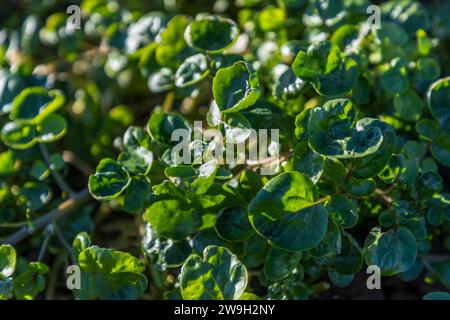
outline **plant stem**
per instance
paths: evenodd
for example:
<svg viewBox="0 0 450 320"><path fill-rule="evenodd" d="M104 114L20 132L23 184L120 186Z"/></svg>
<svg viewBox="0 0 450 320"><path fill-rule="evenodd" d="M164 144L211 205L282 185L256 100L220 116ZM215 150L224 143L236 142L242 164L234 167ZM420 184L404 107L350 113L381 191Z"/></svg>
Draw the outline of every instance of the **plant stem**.
<svg viewBox="0 0 450 320"><path fill-rule="evenodd" d="M319 200L314 203L315 204L321 204L326 202L330 200L331 200L331 196L329 195L328 195L324 197L319 199Z"/></svg>
<svg viewBox="0 0 450 320"><path fill-rule="evenodd" d="M155 287L158 291L165 290L165 286L164 281L161 277L160 271L159 273L154 266L150 260L149 262L149 269L153 283Z"/></svg>
<svg viewBox="0 0 450 320"><path fill-rule="evenodd" d="M175 100L175 93L172 91L170 91L166 96L164 101L163 104L162 108L164 112L168 112L171 111L172 108Z"/></svg>
<svg viewBox="0 0 450 320"><path fill-rule="evenodd" d="M55 181L58 185L61 190L65 192L72 198L73 198L74 192L66 183L57 170L53 170L51 167L51 163L49 154L48 153L47 148L41 143L40 142L39 147L44 160L50 171Z"/></svg>
<svg viewBox="0 0 450 320"><path fill-rule="evenodd" d="M50 231L50 230L47 229L45 232L45 236L38 255L37 261L41 262L43 259L47 250L50 239L52 235Z"/></svg>
<svg viewBox="0 0 450 320"><path fill-rule="evenodd" d="M261 160L250 160L246 161L246 165L250 168L255 168L266 165L277 163L281 163L287 160L292 157L293 157L294 153L291 149L290 151L285 154L282 155L277 157L273 157L265 158Z"/></svg>
<svg viewBox="0 0 450 320"><path fill-rule="evenodd" d="M32 229L29 225L22 228L12 235L0 240L0 244L9 244L14 245L25 239L36 231L43 228L52 222L72 212L77 208L83 205L88 202L91 198L87 187L78 193L75 193L72 198L69 199L60 204L58 207L44 215L32 221Z"/></svg>
<svg viewBox="0 0 450 320"><path fill-rule="evenodd" d="M386 191L380 190L382 189L377 188L375 191L376 196L377 194L389 207L392 204L393 200L390 196L388 196Z"/></svg>
<svg viewBox="0 0 450 320"><path fill-rule="evenodd" d="M28 221L20 221L22 222L18 222L6 223L0 224L0 228L19 228L28 224Z"/></svg>
<svg viewBox="0 0 450 320"><path fill-rule="evenodd" d="M69 255L71 254L72 250L72 248L64 237L59 227L56 223L53 223L54 232L58 239L61 245L62 245Z"/></svg>
<svg viewBox="0 0 450 320"><path fill-rule="evenodd" d="M53 300L55 295L55 289L58 283L59 276L59 272L60 268L64 261L65 257L65 253L61 253L61 254L57 256L52 266L52 271L50 274L46 291L45 296L45 300Z"/></svg>

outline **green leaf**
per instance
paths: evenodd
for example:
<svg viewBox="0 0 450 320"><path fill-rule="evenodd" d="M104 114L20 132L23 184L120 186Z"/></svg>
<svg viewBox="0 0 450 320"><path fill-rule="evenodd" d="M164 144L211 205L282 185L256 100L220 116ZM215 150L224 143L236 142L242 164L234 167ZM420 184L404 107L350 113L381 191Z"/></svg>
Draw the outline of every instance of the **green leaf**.
<svg viewBox="0 0 450 320"><path fill-rule="evenodd" d="M8 151L1 152L0 155L0 176L3 177L13 175L15 172L15 168L16 160L17 160L12 150L6 150Z"/></svg>
<svg viewBox="0 0 450 320"><path fill-rule="evenodd" d="M450 293L446 292L441 292L437 291L435 292L431 292L427 294L423 297L423 300L450 300Z"/></svg>
<svg viewBox="0 0 450 320"><path fill-rule="evenodd" d="M150 139L148 135L143 128L135 126L130 126L125 132L123 138L123 144L126 150L127 149L133 149L140 146L146 148L148 148L150 143Z"/></svg>
<svg viewBox="0 0 450 320"><path fill-rule="evenodd" d="M213 100L211 103L210 107L206 116L206 119L208 123L210 126L215 127L219 126L222 122L222 114L217 105L215 101Z"/></svg>
<svg viewBox="0 0 450 320"><path fill-rule="evenodd" d="M333 195L331 200L326 203L325 206L331 219L339 226L343 228L353 228L357 224L359 216L358 215L358 210L357 201L348 199L342 195Z"/></svg>
<svg viewBox="0 0 450 320"><path fill-rule="evenodd" d="M187 165L175 165L177 166L173 166L165 168L164 172L167 177L178 177L184 179L191 180L196 177L198 176L198 170L191 166Z"/></svg>
<svg viewBox="0 0 450 320"><path fill-rule="evenodd" d="M231 113L227 114L224 114L224 122L223 124L225 132L225 136L226 142L233 144L239 144L245 142L250 136L252 132L252 128L250 123L245 117L238 113Z"/></svg>
<svg viewBox="0 0 450 320"><path fill-rule="evenodd" d="M48 92L44 87L32 87L24 89L14 100L10 116L11 120L25 124L37 124L64 105L65 101L65 97L60 91L54 90Z"/></svg>
<svg viewBox="0 0 450 320"><path fill-rule="evenodd" d="M345 191L350 194L357 197L363 197L368 196L374 193L376 188L376 183L373 179L361 180L351 177L343 186Z"/></svg>
<svg viewBox="0 0 450 320"><path fill-rule="evenodd" d="M182 88L191 86L201 81L206 78L209 74L208 63L206 56L202 54L196 54L186 59L180 66L177 70L175 74L175 85Z"/></svg>
<svg viewBox="0 0 450 320"><path fill-rule="evenodd" d="M5 114L9 112L12 108L13 100L26 86L25 81L19 72L12 73L7 69L1 69L0 72L0 113Z"/></svg>
<svg viewBox="0 0 450 320"><path fill-rule="evenodd" d="M397 146L397 136L394 128L385 122L375 119L365 118L360 121L365 128L378 128L381 130L383 138L382 142L378 150L374 153L356 160L355 165L355 169L353 173L354 178L365 179L373 177L379 173L385 168L392 156Z"/></svg>
<svg viewBox="0 0 450 320"><path fill-rule="evenodd" d="M421 138L422 139L428 141L432 141L436 139L440 134L441 130L439 125L436 121L429 119L421 119L416 123L415 127Z"/></svg>
<svg viewBox="0 0 450 320"><path fill-rule="evenodd" d="M76 236L73 241L72 246L72 256L74 260L74 261L78 262L78 258L80 253L87 248L91 246L91 238L88 233L83 231L76 235Z"/></svg>
<svg viewBox="0 0 450 320"><path fill-rule="evenodd" d="M358 43L359 30L357 26L349 24L345 24L336 29L332 35L330 41L337 45L338 45L341 50L345 50L348 46L349 48L354 47L354 42Z"/></svg>
<svg viewBox="0 0 450 320"><path fill-rule="evenodd" d="M284 10L271 6L267 6L260 12L259 17L259 25L262 31L266 32L278 30L284 26L286 19Z"/></svg>
<svg viewBox="0 0 450 320"><path fill-rule="evenodd" d="M4 280L0 280L0 301L3 300L7 300L12 298L13 296L13 280L11 277Z"/></svg>
<svg viewBox="0 0 450 320"><path fill-rule="evenodd" d="M173 133L176 129L180 129L185 130L189 139L191 134L192 130L188 122L181 116L177 114L173 113L168 113L154 112L148 121L147 128L151 138L156 141L168 145L174 145L178 144L178 141L172 141L171 138Z"/></svg>
<svg viewBox="0 0 450 320"><path fill-rule="evenodd" d="M36 130L34 126L25 124L21 124L14 122L7 122L3 127L1 131L1 138L6 145L12 148L20 150L24 150L30 148L36 144L37 140L37 135Z"/></svg>
<svg viewBox="0 0 450 320"><path fill-rule="evenodd" d="M43 161L39 160L35 162L34 161L33 165L30 170L29 173L31 176L40 181L42 181L46 179L50 174L50 171L46 164Z"/></svg>
<svg viewBox="0 0 450 320"><path fill-rule="evenodd" d="M24 184L20 193L20 198L30 210L34 211L38 210L42 208L51 200L52 194L51 190L45 183L39 182L28 182Z"/></svg>
<svg viewBox="0 0 450 320"><path fill-rule="evenodd" d="M293 169L302 173L308 176L315 183L317 183L321 177L324 169L324 158L312 150L310 148L306 140L304 142L297 144L294 150Z"/></svg>
<svg viewBox="0 0 450 320"><path fill-rule="evenodd" d="M190 300L238 300L244 292L247 285L247 272L245 267L226 247L208 246L203 253L203 259L199 256L195 254L190 256L181 269L180 282L181 290L183 299Z"/></svg>
<svg viewBox="0 0 450 320"><path fill-rule="evenodd" d="M267 279L271 281L278 281L288 276L292 271L298 264L302 256L302 252L297 252L293 253L285 250L274 247L271 247L268 252L266 258L264 266L264 273Z"/></svg>
<svg viewBox="0 0 450 320"><path fill-rule="evenodd" d="M328 179L332 180L338 184L340 184L344 183L347 175L347 170L344 165L340 160L333 158L326 158L324 164L324 176Z"/></svg>
<svg viewBox="0 0 450 320"><path fill-rule="evenodd" d="M100 161L95 173L89 176L89 180L88 185L91 195L98 200L110 200L116 198L127 188L131 181L128 172L121 167L117 162L112 159L107 158Z"/></svg>
<svg viewBox="0 0 450 320"><path fill-rule="evenodd" d="M342 244L340 253L334 258L333 263L335 269L340 273L345 275L354 274L358 272L362 268L363 262L363 256L360 248L357 242L348 232L342 231Z"/></svg>
<svg viewBox="0 0 450 320"><path fill-rule="evenodd" d="M431 148L431 151L434 158L440 163L445 166L449 166L450 162L450 134L444 133L442 133L436 140L433 144Z"/></svg>
<svg viewBox="0 0 450 320"><path fill-rule="evenodd" d="M417 253L417 247L416 240L412 233L407 228L401 227L396 230L392 229L386 232L382 232L379 228L372 229L365 242L364 249L364 255L367 265L375 265L379 266L383 275L394 275L406 271L414 264Z"/></svg>
<svg viewBox="0 0 450 320"><path fill-rule="evenodd" d="M380 79L380 83L382 87L387 93L391 95L402 94L407 92L409 86L409 82L406 73L406 68L402 63L404 62L399 58L392 60L390 64L387 68L382 74Z"/></svg>
<svg viewBox="0 0 450 320"><path fill-rule="evenodd" d="M129 185L123 194L123 197L119 201L127 212L134 213L139 212L144 206L146 202L151 191L151 186L150 182L147 178L143 177L132 177Z"/></svg>
<svg viewBox="0 0 450 320"><path fill-rule="evenodd" d="M375 35L384 45L389 46L403 46L408 42L409 38L408 34L401 26L396 23L391 22L387 21L383 21L381 27L382 28L375 29Z"/></svg>
<svg viewBox="0 0 450 320"><path fill-rule="evenodd" d="M157 236L152 227L148 224L147 224L144 236L141 243L145 254L163 270L166 268L173 268L181 266L192 253L192 248L189 243L185 240L178 241L166 240Z"/></svg>
<svg viewBox="0 0 450 320"><path fill-rule="evenodd" d="M422 114L423 108L424 108L424 104L422 100L417 93L413 90L409 89L409 90L395 97L393 102L394 104L394 108L399 117L404 120L413 122L419 120Z"/></svg>
<svg viewBox="0 0 450 320"><path fill-rule="evenodd" d="M175 199L171 199L169 200L161 200L154 203L149 207L147 209L144 216L146 221L154 228L158 235L176 240L180 240L185 238L190 234L195 232L200 225L200 218L197 211L192 206Z"/></svg>
<svg viewBox="0 0 450 320"><path fill-rule="evenodd" d="M98 247L99 246L92 246L83 250L79 255L78 259L81 270L85 276L84 283L82 282L80 290L75 289L78 295L83 299L122 300L134 300L139 298L147 287L147 279L143 273L145 266L144 262L127 253Z"/></svg>
<svg viewBox="0 0 450 320"><path fill-rule="evenodd" d="M404 0L402 1L389 1L382 3L381 8L382 15L383 19L389 20L399 24L401 26L411 35L414 35L417 30L421 29L428 30L430 23L430 19L427 11L421 3L417 1Z"/></svg>
<svg viewBox="0 0 450 320"><path fill-rule="evenodd" d="M189 24L185 32L184 37L189 46L203 52L212 53L219 53L230 47L236 41L239 34L239 30L236 24L232 20L213 16L202 16Z"/></svg>
<svg viewBox="0 0 450 320"><path fill-rule="evenodd" d="M433 116L438 122L441 128L445 132L449 132L450 128L450 76L439 80L433 83L430 87L427 94L427 99L429 108Z"/></svg>
<svg viewBox="0 0 450 320"><path fill-rule="evenodd" d="M315 258L320 258L324 259L333 257L337 254L341 252L342 244L342 240L341 231L339 227L333 222L329 220L326 234L322 241L315 247L308 252Z"/></svg>
<svg viewBox="0 0 450 320"><path fill-rule="evenodd" d="M133 175L147 175L151 168L153 161L153 153L143 147L137 147L132 149L124 151L119 155L118 159L118 163L128 172Z"/></svg>
<svg viewBox="0 0 450 320"><path fill-rule="evenodd" d="M286 67L287 69L278 77L276 77L274 86L273 95L279 99L292 99L298 97L305 85L304 81L296 76L293 71L292 68Z"/></svg>
<svg viewBox="0 0 450 320"><path fill-rule="evenodd" d="M190 50L185 41L183 36L186 28L192 19L184 14L180 14L172 17L158 37L159 42L155 52L155 58L157 63L163 68L176 69L182 62L187 57L192 54L192 50Z"/></svg>
<svg viewBox="0 0 450 320"><path fill-rule="evenodd" d="M302 51L299 52L292 66L295 75L305 81L311 82L318 93L322 95L329 96L341 94L351 91L356 84L359 77L359 68L356 61L349 57L345 57L338 46L328 41L323 41L311 45L306 52Z"/></svg>
<svg viewBox="0 0 450 320"><path fill-rule="evenodd" d="M353 274L348 275L342 274L337 271L334 269L329 269L328 272L328 276L333 285L334 285L340 288L344 288L349 286L353 280L354 277Z"/></svg>
<svg viewBox="0 0 450 320"><path fill-rule="evenodd" d="M16 265L16 252L13 246L4 244L5 245L0 245L0 281L5 279L9 277L14 273Z"/></svg>
<svg viewBox="0 0 450 320"><path fill-rule="evenodd" d="M213 159L203 164L198 168L198 178L193 181L191 188L195 194L200 195L205 194L212 185L214 181L218 168L218 161L215 159Z"/></svg>
<svg viewBox="0 0 450 320"><path fill-rule="evenodd" d="M363 119L357 122L355 128L351 128L356 117L356 108L350 100L344 99L337 99L326 102L323 107L318 107L311 110L308 123L309 145L316 152L324 156L339 158L357 158L366 156L374 153L379 149L383 139L383 135L381 129L376 126L370 125L371 121L368 119Z"/></svg>
<svg viewBox="0 0 450 320"><path fill-rule="evenodd" d="M38 141L42 143L49 143L54 142L58 140L66 134L67 130L67 123L64 117L57 114L51 114L47 116L47 117L40 121L39 125L37 126L38 136Z"/></svg>
<svg viewBox="0 0 450 320"><path fill-rule="evenodd" d="M213 80L213 95L216 103L219 109L222 113L227 113L236 112L240 110L245 109L256 103L260 95L260 86L257 74L250 65L244 62L237 62L229 67L220 69L217 73Z"/></svg>
<svg viewBox="0 0 450 320"><path fill-rule="evenodd" d="M251 225L249 221L247 209L241 206L236 206L223 209L219 212L215 225L215 229L218 235L222 238L229 241L244 241L251 237L254 233Z"/></svg>
<svg viewBox="0 0 450 320"><path fill-rule="evenodd" d="M249 219L256 231L261 235L269 240L274 246L291 251L300 251L310 249L314 247L324 238L327 228L327 213L325 208L320 204L314 204L318 197L318 189L308 177L298 172L288 172L271 179L249 204Z"/></svg>
<svg viewBox="0 0 450 320"><path fill-rule="evenodd" d="M148 80L147 85L150 91L155 93L159 93L167 91L173 88L174 86L174 75L171 69L167 68L161 68L161 69L154 73L149 76Z"/></svg>
<svg viewBox="0 0 450 320"><path fill-rule="evenodd" d="M14 290L15 297L20 300L33 300L38 293L42 292L45 288L45 279L44 275L50 270L45 264L37 262L30 262L27 266L25 271L14 278L13 282Z"/></svg>

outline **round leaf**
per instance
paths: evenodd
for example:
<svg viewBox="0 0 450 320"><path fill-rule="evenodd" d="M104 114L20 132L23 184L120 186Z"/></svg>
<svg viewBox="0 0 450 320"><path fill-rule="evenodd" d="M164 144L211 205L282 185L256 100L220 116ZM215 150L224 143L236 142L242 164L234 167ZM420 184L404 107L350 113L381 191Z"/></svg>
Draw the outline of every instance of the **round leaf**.
<svg viewBox="0 0 450 320"><path fill-rule="evenodd" d="M154 203L145 211L145 218L155 230L158 235L176 240L181 240L185 238L190 234L196 231L200 223L200 219L196 210L189 205L175 199L169 200L161 200Z"/></svg>
<svg viewBox="0 0 450 320"><path fill-rule="evenodd" d="M433 83L430 87L428 91L427 97L428 101L428 105L433 116L439 123L441 127L444 132L450 132L450 76L439 80Z"/></svg>
<svg viewBox="0 0 450 320"><path fill-rule="evenodd" d="M372 154L378 150L383 140L383 135L381 130L376 126L370 126L370 120L364 119L357 122L355 128L352 127L356 114L356 108L350 100L344 99L338 99L326 102L323 107L318 107L311 110L308 124L309 144L314 151L320 154L328 157L343 158L358 158Z"/></svg>
<svg viewBox="0 0 450 320"><path fill-rule="evenodd" d="M261 235L269 240L274 246L291 251L300 251L310 249L316 246L324 237L327 230L327 222L328 218L326 210L321 204L315 204L318 196L318 190L311 180L306 176L298 172L288 172L280 175L270 180L258 193L254 199L250 202L249 209L249 215L250 221L257 232Z"/></svg>
<svg viewBox="0 0 450 320"><path fill-rule="evenodd" d="M45 118L60 108L65 103L65 98L60 91L55 90L48 92L44 87L33 87L25 89L14 99L10 117L13 121L30 124L38 124Z"/></svg>
<svg viewBox="0 0 450 320"><path fill-rule="evenodd" d="M66 134L67 130L67 123L64 117L57 114L51 114L40 122L37 128L38 130L38 138L39 142L46 143L54 142L58 140Z"/></svg>
<svg viewBox="0 0 450 320"><path fill-rule="evenodd" d="M231 46L236 40L239 33L238 27L232 20L213 16L204 16L192 22L186 29L184 37L188 45L202 52L215 53L221 52Z"/></svg>
<svg viewBox="0 0 450 320"><path fill-rule="evenodd" d="M117 162L108 158L102 160L96 168L96 172L92 175L90 175L88 184L89 190L93 197L99 200L110 200L119 196L127 187L131 181L128 172L121 167Z"/></svg>
<svg viewBox="0 0 450 320"><path fill-rule="evenodd" d="M3 245L0 245L0 281L5 279L11 276L14 272L16 265L16 253L15 248L10 245L5 245L7 244Z"/></svg>
<svg viewBox="0 0 450 320"><path fill-rule="evenodd" d="M150 171L153 161L153 153L143 147L136 147L136 148L124 151L119 155L118 159L118 163L125 169L130 173L134 175L146 175Z"/></svg>
<svg viewBox="0 0 450 320"><path fill-rule="evenodd" d="M202 54L197 54L186 59L180 66L177 70L175 74L175 85L180 88L191 86L199 82L207 77L209 73L208 62L206 56Z"/></svg>
<svg viewBox="0 0 450 320"><path fill-rule="evenodd" d="M247 272L245 267L226 247L208 246L203 253L203 259L197 255L191 255L182 267L180 278L180 283L183 299L190 300L238 300L243 293L247 285Z"/></svg>
<svg viewBox="0 0 450 320"><path fill-rule="evenodd" d="M36 144L37 140L35 127L31 125L21 124L14 122L9 122L4 125L1 131L1 138L6 145L12 148L20 150L24 150L30 148Z"/></svg>
<svg viewBox="0 0 450 320"><path fill-rule="evenodd" d="M246 62L238 62L229 67L220 69L217 73L213 80L213 93L215 101L220 111L224 113L236 112L243 109L247 108L255 103L258 99L260 95L260 84L256 72Z"/></svg>
<svg viewBox="0 0 450 320"><path fill-rule="evenodd" d="M351 91L358 81L359 75L359 68L357 62L351 58L343 55L338 46L328 41L314 43L308 48L307 52L301 51L298 54L292 66L295 75L305 81L311 82L318 93L327 96L342 94Z"/></svg>
<svg viewBox="0 0 450 320"><path fill-rule="evenodd" d="M220 210L215 226L216 231L220 237L226 240L231 241L243 241L247 239L252 236L254 232L248 218L248 214L246 208L240 206L236 206Z"/></svg>
<svg viewBox="0 0 450 320"><path fill-rule="evenodd" d="M371 231L365 242L364 251L364 255L367 265L375 265L381 268L382 275L394 275L407 270L414 264L417 253L417 247L416 240L412 233L406 228L401 227L396 230L392 229L386 232L382 232L376 228Z"/></svg>

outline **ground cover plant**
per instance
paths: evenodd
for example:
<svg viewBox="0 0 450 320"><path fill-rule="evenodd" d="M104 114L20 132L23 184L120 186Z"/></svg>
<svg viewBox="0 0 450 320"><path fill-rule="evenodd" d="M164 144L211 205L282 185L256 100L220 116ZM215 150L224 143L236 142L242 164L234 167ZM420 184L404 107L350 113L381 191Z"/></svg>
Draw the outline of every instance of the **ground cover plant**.
<svg viewBox="0 0 450 320"><path fill-rule="evenodd" d="M448 1L288 0L161 0L151 1L123 0L41 1L25 0L1 3L0 26L0 299L411 299L450 299L450 26ZM267 140L266 157L233 163L217 148L219 141L203 137L211 128L222 134L226 143L239 144L249 140L253 132L279 133ZM186 132L189 140L182 145L171 137L174 132ZM187 155L189 164L180 160Z"/></svg>

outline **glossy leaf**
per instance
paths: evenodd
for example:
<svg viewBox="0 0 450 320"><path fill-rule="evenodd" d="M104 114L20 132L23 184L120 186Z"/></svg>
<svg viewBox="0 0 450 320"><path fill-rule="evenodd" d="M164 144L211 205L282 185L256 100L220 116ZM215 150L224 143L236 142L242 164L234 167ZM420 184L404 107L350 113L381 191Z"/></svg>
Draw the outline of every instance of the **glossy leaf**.
<svg viewBox="0 0 450 320"><path fill-rule="evenodd" d="M245 266L227 249L223 247L209 246L203 251L203 258L197 255L191 255L182 267L180 283L183 299L190 300L236 300L240 298L244 291L247 285L247 272Z"/></svg>
<svg viewBox="0 0 450 320"><path fill-rule="evenodd" d="M341 94L350 91L355 85L359 76L359 70L357 62L351 58L344 56L337 45L325 41L313 44L308 48L307 52L300 51L297 56L292 67L296 76L305 81L311 82L318 93L322 95L328 96Z"/></svg>
<svg viewBox="0 0 450 320"><path fill-rule="evenodd" d="M213 16L204 16L192 22L186 29L184 36L187 43L192 47L202 52L215 53L221 52L231 46L235 41L239 33L237 25L231 20Z"/></svg>
<svg viewBox="0 0 450 320"><path fill-rule="evenodd" d="M298 172L290 172L282 174L271 180L261 189L253 200L249 203L249 215L250 221L257 232L269 240L275 246L292 251L300 251L313 248L322 240L325 235L327 227L327 213L325 208L320 204L314 204L318 197L318 192L316 187L309 178Z"/></svg>
<svg viewBox="0 0 450 320"><path fill-rule="evenodd" d="M378 229L373 229L370 233L365 242L364 251L364 256L367 264L379 266L383 275L394 275L409 269L415 261L417 250L416 240L412 234L408 229L401 227L396 230L392 229L386 232L382 232Z"/></svg>
<svg viewBox="0 0 450 320"><path fill-rule="evenodd" d="M308 123L309 144L314 151L324 156L339 158L357 158L366 156L374 153L379 149L383 139L383 135L381 129L376 126L370 126L370 120L362 119L356 123L355 128L351 128L356 117L356 108L351 101L344 99L330 100L322 107L317 107L311 111Z"/></svg>
<svg viewBox="0 0 450 320"><path fill-rule="evenodd" d="M65 103L65 98L60 91L52 91L48 92L44 87L34 87L25 89L14 99L10 117L14 121L26 124L38 124L48 116L60 108Z"/></svg>
<svg viewBox="0 0 450 320"><path fill-rule="evenodd" d="M260 84L256 73L251 66L244 62L238 62L229 67L220 69L214 78L213 83L213 93L215 101L219 109L223 113L229 113L238 111L249 107L257 101L260 95Z"/></svg>
<svg viewBox="0 0 450 320"><path fill-rule="evenodd" d="M96 172L89 177L89 191L97 200L110 200L119 196L127 187L130 184L131 180L128 172L121 167L117 162L111 159L103 159L97 167Z"/></svg>
<svg viewBox="0 0 450 320"><path fill-rule="evenodd" d="M216 231L220 237L226 240L231 241L242 241L246 240L253 235L254 232L248 218L248 214L246 208L239 206L234 207L226 208L219 212L215 226Z"/></svg>

